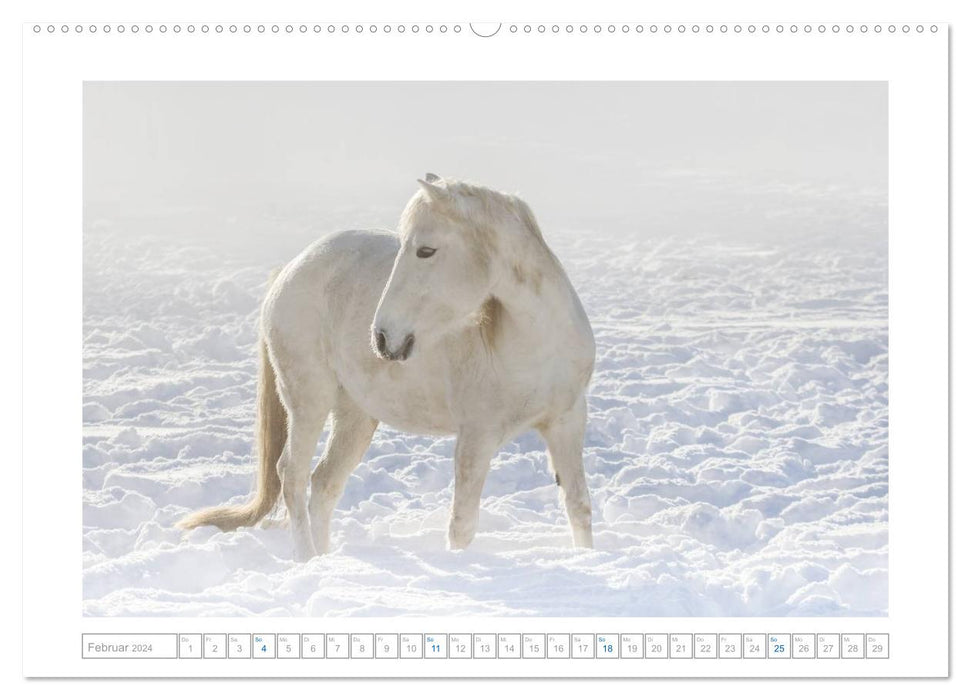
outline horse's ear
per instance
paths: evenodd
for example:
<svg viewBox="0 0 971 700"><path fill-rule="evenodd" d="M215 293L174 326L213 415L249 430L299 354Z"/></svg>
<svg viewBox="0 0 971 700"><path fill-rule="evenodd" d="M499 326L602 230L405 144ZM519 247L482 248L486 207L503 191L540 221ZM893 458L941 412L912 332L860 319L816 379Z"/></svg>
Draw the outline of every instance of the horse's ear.
<svg viewBox="0 0 971 700"><path fill-rule="evenodd" d="M438 183L442 183L441 179L433 175L430 176L437 179L431 181L424 179L418 179L417 181L421 187L428 195L434 199L442 199L447 196L447 192L443 184L433 184L433 182Z"/></svg>
<svg viewBox="0 0 971 700"><path fill-rule="evenodd" d="M438 175L429 172L425 174L424 180L429 183L434 183L442 179Z"/></svg>

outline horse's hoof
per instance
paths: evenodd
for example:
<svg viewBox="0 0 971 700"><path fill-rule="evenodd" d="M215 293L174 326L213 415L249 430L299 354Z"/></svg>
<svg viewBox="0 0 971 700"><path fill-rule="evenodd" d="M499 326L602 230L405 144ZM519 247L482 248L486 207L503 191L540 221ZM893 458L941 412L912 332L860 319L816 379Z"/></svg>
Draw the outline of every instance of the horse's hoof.
<svg viewBox="0 0 971 700"><path fill-rule="evenodd" d="M475 532L465 533L456 533L450 530L448 540L449 549L454 550L461 550L467 548L473 540L475 536Z"/></svg>
<svg viewBox="0 0 971 700"><path fill-rule="evenodd" d="M593 549L593 542L592 533L588 532L578 532L574 534L573 539L574 549Z"/></svg>
<svg viewBox="0 0 971 700"><path fill-rule="evenodd" d="M316 557L317 555L316 551L312 550L299 549L294 552L294 561L301 563L305 563Z"/></svg>
<svg viewBox="0 0 971 700"><path fill-rule="evenodd" d="M324 555L328 554L330 549L329 542L329 536L314 536L314 545L317 555Z"/></svg>

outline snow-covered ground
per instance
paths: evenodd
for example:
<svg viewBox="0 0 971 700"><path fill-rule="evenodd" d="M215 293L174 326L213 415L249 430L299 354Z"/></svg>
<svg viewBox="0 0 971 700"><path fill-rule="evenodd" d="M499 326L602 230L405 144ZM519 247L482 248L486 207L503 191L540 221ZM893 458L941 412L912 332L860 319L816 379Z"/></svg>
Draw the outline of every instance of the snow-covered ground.
<svg viewBox="0 0 971 700"><path fill-rule="evenodd" d="M502 615L639 616L886 615L888 611L888 362L885 192L749 181L671 172L663 180L672 197L659 197L651 217L604 211L571 225L540 223L579 291L597 336L598 359L590 390L585 462L594 506L595 550L575 552L539 438L530 433L501 448L485 486L479 535L467 551L449 552L445 536L452 484L452 440L409 435L381 428L341 500L333 523L333 554L295 564L281 513L266 527L223 534L209 527L186 535L172 525L189 510L247 496L252 483L256 321L259 302L269 274L326 229L353 223L393 225L400 202L388 201L376 209L269 210L240 205L234 213L199 208L134 215L115 210L89 211L84 240L83 610L86 615Z"/></svg>

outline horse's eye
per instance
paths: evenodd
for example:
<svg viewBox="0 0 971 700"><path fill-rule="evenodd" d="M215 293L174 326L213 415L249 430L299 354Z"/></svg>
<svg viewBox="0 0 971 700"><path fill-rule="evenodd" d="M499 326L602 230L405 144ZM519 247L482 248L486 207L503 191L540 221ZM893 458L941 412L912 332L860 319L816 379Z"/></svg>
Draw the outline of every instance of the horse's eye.
<svg viewBox="0 0 971 700"><path fill-rule="evenodd" d="M420 258L428 258L434 255L437 249L425 246L422 246L417 251L417 256Z"/></svg>

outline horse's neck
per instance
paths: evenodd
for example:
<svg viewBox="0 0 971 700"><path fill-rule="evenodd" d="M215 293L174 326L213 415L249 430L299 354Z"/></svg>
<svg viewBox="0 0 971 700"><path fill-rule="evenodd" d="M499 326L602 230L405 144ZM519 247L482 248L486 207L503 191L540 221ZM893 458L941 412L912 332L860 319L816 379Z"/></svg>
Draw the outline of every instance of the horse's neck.
<svg viewBox="0 0 971 700"><path fill-rule="evenodd" d="M537 343L554 342L565 333L583 330L575 327L582 317L582 310L577 310L575 293L565 273L559 263L547 248L535 254L532 265L524 271L513 271L506 275L496 289L494 295L501 305L503 329L513 330L518 338L534 337Z"/></svg>

